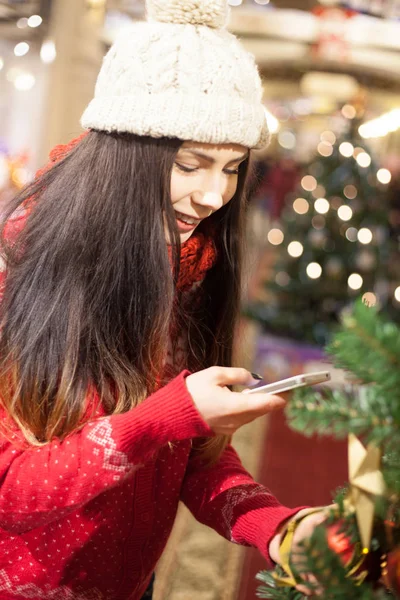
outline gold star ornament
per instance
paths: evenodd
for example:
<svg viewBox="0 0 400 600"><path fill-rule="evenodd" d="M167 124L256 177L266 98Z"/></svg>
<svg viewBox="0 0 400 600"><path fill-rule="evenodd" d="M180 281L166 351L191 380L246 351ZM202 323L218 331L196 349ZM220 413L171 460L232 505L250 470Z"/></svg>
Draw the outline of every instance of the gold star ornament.
<svg viewBox="0 0 400 600"><path fill-rule="evenodd" d="M385 485L381 469L382 451L376 446L370 443L366 448L362 443L354 434L350 434L348 442L349 478L350 487L346 502L348 509L356 513L357 522L363 549L369 549L371 540L376 498L385 494Z"/></svg>

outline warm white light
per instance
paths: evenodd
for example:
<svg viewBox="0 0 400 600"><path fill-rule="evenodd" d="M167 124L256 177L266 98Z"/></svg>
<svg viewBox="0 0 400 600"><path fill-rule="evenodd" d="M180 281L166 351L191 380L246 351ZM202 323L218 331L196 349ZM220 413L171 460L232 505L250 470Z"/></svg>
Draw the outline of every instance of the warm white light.
<svg viewBox="0 0 400 600"><path fill-rule="evenodd" d="M377 174L377 178L379 182L383 184L387 184L390 183L391 179L391 173L388 169L382 168L378 170Z"/></svg>
<svg viewBox="0 0 400 600"><path fill-rule="evenodd" d="M314 176L309 175L307 175L302 178L301 183L302 188L307 191L312 191L316 189L317 185L317 181Z"/></svg>
<svg viewBox="0 0 400 600"><path fill-rule="evenodd" d="M296 241L294 241L290 243L288 247L288 251L289 255L296 258L301 256L302 255L304 250L303 246L300 242Z"/></svg>
<svg viewBox="0 0 400 600"><path fill-rule="evenodd" d="M349 199L353 199L356 198L358 191L357 193L357 189L354 185L350 184L348 185L346 185L344 189L344 193L345 197Z"/></svg>
<svg viewBox="0 0 400 600"><path fill-rule="evenodd" d="M27 23L29 27L34 28L38 27L42 24L43 20L39 15L33 15L28 19L28 23Z"/></svg>
<svg viewBox="0 0 400 600"><path fill-rule="evenodd" d="M394 294L394 298L395 296L396 301L400 302L400 286L396 288Z"/></svg>
<svg viewBox="0 0 400 600"><path fill-rule="evenodd" d="M320 154L325 157L330 157L333 153L333 147L330 143L322 141L318 145L317 149L319 153Z"/></svg>
<svg viewBox="0 0 400 600"><path fill-rule="evenodd" d="M25 55L29 52L30 47L28 43L26 42L20 42L15 46L14 51L15 56L20 57L21 57Z"/></svg>
<svg viewBox="0 0 400 600"><path fill-rule="evenodd" d="M299 115L303 116L308 115L313 111L313 101L309 98L299 97L301 98L299 98L293 102L292 107L294 112Z"/></svg>
<svg viewBox="0 0 400 600"><path fill-rule="evenodd" d="M355 273L354 273L349 276L348 280L348 284L351 289L356 290L360 289L362 287L363 283L363 279L359 274Z"/></svg>
<svg viewBox="0 0 400 600"><path fill-rule="evenodd" d="M347 239L351 242L356 242L358 238L358 231L357 229L353 227L349 227L346 231L345 235Z"/></svg>
<svg viewBox="0 0 400 600"><path fill-rule="evenodd" d="M51 64L55 59L57 55L56 50L55 44L53 40L45 40L41 46L40 55L42 62L46 64Z"/></svg>
<svg viewBox="0 0 400 600"><path fill-rule="evenodd" d="M367 122L360 126L359 131L360 135L364 138L368 138L383 137L400 128L400 109L396 109L384 114L377 118Z"/></svg>
<svg viewBox="0 0 400 600"><path fill-rule="evenodd" d="M319 198L314 202L314 207L317 212L321 214L325 214L329 211L330 207L330 205L328 201L324 198Z"/></svg>
<svg viewBox="0 0 400 600"><path fill-rule="evenodd" d="M341 205L338 210L338 214L339 218L343 221L348 221L352 218L353 214L352 210L349 206L345 205Z"/></svg>
<svg viewBox="0 0 400 600"><path fill-rule="evenodd" d="M354 146L349 142L342 142L339 147L339 152L345 157L351 157L353 154L354 150Z"/></svg>
<svg viewBox="0 0 400 600"><path fill-rule="evenodd" d="M324 131L321 135L320 137L321 141L326 142L327 142L332 145L334 145L336 141L336 135L331 131Z"/></svg>
<svg viewBox="0 0 400 600"><path fill-rule="evenodd" d="M307 200L303 198L298 198L293 202L293 207L294 211L298 214L305 214L308 212L309 208L309 204Z"/></svg>
<svg viewBox="0 0 400 600"><path fill-rule="evenodd" d="M357 155L356 160L359 165L360 166L365 168L371 165L371 158L369 154L365 152L362 152Z"/></svg>
<svg viewBox="0 0 400 600"><path fill-rule="evenodd" d="M240 6L242 4L242 0L228 0L228 4L231 6Z"/></svg>
<svg viewBox="0 0 400 600"><path fill-rule="evenodd" d="M269 242L273 245L280 245L284 240L284 236L283 232L279 229L277 228L273 228L268 232L268 236L267 237Z"/></svg>
<svg viewBox="0 0 400 600"><path fill-rule="evenodd" d="M269 4L270 0L255 0L255 3L261 5L265 5Z"/></svg>
<svg viewBox="0 0 400 600"><path fill-rule="evenodd" d="M28 18L24 17L19 19L18 20L16 24L19 29L23 29L27 27L28 25Z"/></svg>
<svg viewBox="0 0 400 600"><path fill-rule="evenodd" d="M370 229L366 228L361 228L358 232L358 239L361 243L366 245L367 244L371 243L372 239L373 239L373 235Z"/></svg>
<svg viewBox="0 0 400 600"><path fill-rule="evenodd" d="M370 292L366 292L363 296L362 299L363 303L370 307L376 306L377 302L377 297L374 293Z"/></svg>
<svg viewBox="0 0 400 600"><path fill-rule="evenodd" d="M264 106L264 110L268 128L270 133L273 134L277 133L279 129L280 125L278 119L265 107Z"/></svg>
<svg viewBox="0 0 400 600"><path fill-rule="evenodd" d="M322 268L320 264L315 262L311 262L307 267L306 271L308 276L312 279L317 279L321 276L322 272Z"/></svg>
<svg viewBox="0 0 400 600"><path fill-rule="evenodd" d="M34 75L33 75L29 73L21 73L15 78L14 83L15 88L20 91L27 91L31 90L34 86L36 81Z"/></svg>
<svg viewBox="0 0 400 600"><path fill-rule="evenodd" d="M0 71L3 69L4 65L4 61L2 57L0 57Z"/></svg>
<svg viewBox="0 0 400 600"><path fill-rule="evenodd" d="M18 180L18 181L22 183L22 185L26 185L29 182L31 178L31 174L27 169L23 168L18 168L16 169L15 170L15 175Z"/></svg>
<svg viewBox="0 0 400 600"><path fill-rule="evenodd" d="M283 131L281 131L278 136L278 142L283 149L291 150L295 148L296 144L296 138L295 134L291 131L287 130Z"/></svg>
<svg viewBox="0 0 400 600"><path fill-rule="evenodd" d="M343 106L342 111L341 111L344 117L348 119L354 119L356 115L356 110L354 106L347 104Z"/></svg>

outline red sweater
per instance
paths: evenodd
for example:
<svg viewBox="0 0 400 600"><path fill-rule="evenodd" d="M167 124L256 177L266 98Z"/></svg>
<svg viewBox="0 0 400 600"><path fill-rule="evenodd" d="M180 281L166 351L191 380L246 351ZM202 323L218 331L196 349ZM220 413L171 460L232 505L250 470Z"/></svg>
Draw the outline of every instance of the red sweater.
<svg viewBox="0 0 400 600"><path fill-rule="evenodd" d="M194 457L192 450L197 438L214 435L195 408L184 382L188 371L184 371L134 409L124 414L97 418L63 441L55 440L43 447L29 447L14 440L0 439L0 599L5 600L29 598L35 600L140 600L168 539L180 500L186 504L197 519L236 544L257 546L268 561L268 545L280 524L297 511L281 506L268 490L257 484L244 468L232 447L228 447L217 464L207 468Z"/></svg>

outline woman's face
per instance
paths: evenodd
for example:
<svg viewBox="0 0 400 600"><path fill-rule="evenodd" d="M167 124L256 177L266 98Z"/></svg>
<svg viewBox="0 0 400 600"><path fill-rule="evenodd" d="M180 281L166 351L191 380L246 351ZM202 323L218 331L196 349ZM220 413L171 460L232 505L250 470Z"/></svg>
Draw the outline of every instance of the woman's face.
<svg viewBox="0 0 400 600"><path fill-rule="evenodd" d="M189 239L201 221L224 206L233 198L237 187L239 166L249 155L248 149L240 145L231 144L215 145L192 142L185 142L178 151L173 168L171 179L171 198L176 217L181 244Z"/></svg>

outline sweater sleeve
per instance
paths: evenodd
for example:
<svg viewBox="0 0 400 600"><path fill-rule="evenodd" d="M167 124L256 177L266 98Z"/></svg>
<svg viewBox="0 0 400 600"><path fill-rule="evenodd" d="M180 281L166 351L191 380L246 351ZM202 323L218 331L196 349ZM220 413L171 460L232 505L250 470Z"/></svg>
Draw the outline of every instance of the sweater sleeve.
<svg viewBox="0 0 400 600"><path fill-rule="evenodd" d="M225 538L240 545L256 547L266 559L269 566L273 566L268 551L270 542L284 522L304 507L290 509L280 504L267 488L255 482L251 475L245 470L237 454L232 446L228 446L217 463L212 466L207 467L195 455L191 458L181 493L181 498L197 520L212 528Z"/></svg>
<svg viewBox="0 0 400 600"><path fill-rule="evenodd" d="M62 441L55 440L41 447L35 447L13 443L4 436L0 442L0 528L19 533L44 525L83 505L102 492L113 487L140 468L156 451L170 441L178 441L200 435L213 436L212 432L199 415L187 390L185 382L186 371L181 374L138 406L127 413L105 417L92 421Z"/></svg>

